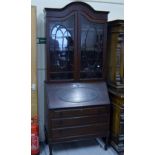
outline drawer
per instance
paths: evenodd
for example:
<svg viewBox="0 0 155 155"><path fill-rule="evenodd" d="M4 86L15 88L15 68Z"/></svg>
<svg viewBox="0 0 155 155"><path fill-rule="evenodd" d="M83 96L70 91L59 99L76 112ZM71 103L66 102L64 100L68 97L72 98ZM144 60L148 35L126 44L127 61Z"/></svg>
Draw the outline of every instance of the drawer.
<svg viewBox="0 0 155 155"><path fill-rule="evenodd" d="M124 107L120 107L120 112L123 116L124 114Z"/></svg>
<svg viewBox="0 0 155 155"><path fill-rule="evenodd" d="M50 111L49 115L50 119L57 118L74 117L80 116L95 115L102 115L104 113L109 113L110 109L110 107L108 104L107 106L99 107L83 108L68 109L58 110L60 109L56 110L50 110Z"/></svg>
<svg viewBox="0 0 155 155"><path fill-rule="evenodd" d="M122 106L123 108L124 104L124 95L122 94L118 94L115 92L111 93L113 92L108 93L110 94L110 99L112 104L117 104L115 105ZM115 93L116 93L116 94L115 95Z"/></svg>
<svg viewBox="0 0 155 155"><path fill-rule="evenodd" d="M124 122L121 121L120 124L120 134L123 135L124 133Z"/></svg>
<svg viewBox="0 0 155 155"><path fill-rule="evenodd" d="M68 142L74 142L80 140L87 140L85 139L90 140L88 139L92 140L93 137L95 139L97 137L102 137L106 136L102 133L97 133L95 134L89 134L81 135L66 137L56 138L54 139L50 137L48 142L51 144L61 143Z"/></svg>
<svg viewBox="0 0 155 155"><path fill-rule="evenodd" d="M96 123L100 123L107 122L108 124L109 120L109 115L107 114L103 114L101 115L96 115L84 116L74 117L55 119L51 119L49 123L49 125L53 128L65 127L74 126L84 125Z"/></svg>
<svg viewBox="0 0 155 155"><path fill-rule="evenodd" d="M120 121L124 122L124 114L120 114Z"/></svg>
<svg viewBox="0 0 155 155"><path fill-rule="evenodd" d="M103 124L104 123L100 124L94 124L82 126L71 127L63 128L52 129L50 133L50 137L53 139L59 139L72 137L85 135L89 135L93 134L92 135L96 134L101 135L107 134L109 127L109 125L107 124Z"/></svg>

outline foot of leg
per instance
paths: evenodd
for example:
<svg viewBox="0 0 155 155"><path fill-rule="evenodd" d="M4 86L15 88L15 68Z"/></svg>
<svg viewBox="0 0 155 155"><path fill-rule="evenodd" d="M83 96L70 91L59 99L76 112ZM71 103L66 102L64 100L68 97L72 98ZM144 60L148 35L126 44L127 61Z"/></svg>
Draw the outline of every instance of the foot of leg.
<svg viewBox="0 0 155 155"><path fill-rule="evenodd" d="M106 136L104 149L107 150L108 146L109 138L109 136Z"/></svg>
<svg viewBox="0 0 155 155"><path fill-rule="evenodd" d="M52 145L49 145L50 155L53 155L52 150Z"/></svg>
<svg viewBox="0 0 155 155"><path fill-rule="evenodd" d="M45 144L48 144L48 140L46 128L44 128L45 140Z"/></svg>

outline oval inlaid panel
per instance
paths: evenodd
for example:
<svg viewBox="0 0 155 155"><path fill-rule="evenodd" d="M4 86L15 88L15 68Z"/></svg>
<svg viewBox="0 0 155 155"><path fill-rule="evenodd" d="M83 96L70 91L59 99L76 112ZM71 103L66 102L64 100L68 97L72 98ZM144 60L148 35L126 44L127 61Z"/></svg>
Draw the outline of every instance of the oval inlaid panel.
<svg viewBox="0 0 155 155"><path fill-rule="evenodd" d="M84 87L79 87L77 88L69 88L63 89L57 92L57 95L59 98L60 99L67 102L71 102L75 103L82 102L86 102L96 99L98 95L97 92L98 91L93 90L95 89Z"/></svg>

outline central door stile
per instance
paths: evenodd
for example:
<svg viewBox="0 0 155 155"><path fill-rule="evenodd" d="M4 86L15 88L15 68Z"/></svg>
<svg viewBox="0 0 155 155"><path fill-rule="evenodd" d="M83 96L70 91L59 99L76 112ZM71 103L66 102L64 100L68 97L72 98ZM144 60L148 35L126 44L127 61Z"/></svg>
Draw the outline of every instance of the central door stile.
<svg viewBox="0 0 155 155"><path fill-rule="evenodd" d="M78 43L77 45L78 41L78 30L77 32L78 28L78 13L76 10L75 14L74 29L75 37L75 41L74 45L75 49L74 54L74 70L75 68L74 73L74 80L77 81L78 79L78 58L77 60L78 56Z"/></svg>
<svg viewBox="0 0 155 155"><path fill-rule="evenodd" d="M80 50L81 46L81 26L80 17L80 13L78 10L77 15L77 66L78 64L77 71L77 80L80 81L80 70L81 64L80 66L81 52L81 48Z"/></svg>

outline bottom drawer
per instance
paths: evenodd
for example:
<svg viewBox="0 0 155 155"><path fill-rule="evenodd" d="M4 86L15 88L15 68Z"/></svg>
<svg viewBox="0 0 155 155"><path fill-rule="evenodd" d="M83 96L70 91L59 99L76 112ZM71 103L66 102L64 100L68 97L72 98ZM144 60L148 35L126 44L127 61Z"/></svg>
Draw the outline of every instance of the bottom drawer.
<svg viewBox="0 0 155 155"><path fill-rule="evenodd" d="M105 134L101 133L97 133L99 134L88 134L82 135L78 136L80 135L68 137L64 137L57 139L59 138L55 139L57 138L53 139L51 138L47 141L51 144L61 143L68 142L72 142L82 140L87 140L91 139L92 141L92 138L96 138L101 137L99 138L105 137Z"/></svg>
<svg viewBox="0 0 155 155"><path fill-rule="evenodd" d="M74 127L62 128L53 129L51 132L50 137L53 139L60 139L69 137L73 137L77 136L75 137L86 135L106 135L108 131L108 126L109 126L106 122L106 124L101 123L103 124L95 124L91 125L79 126Z"/></svg>

